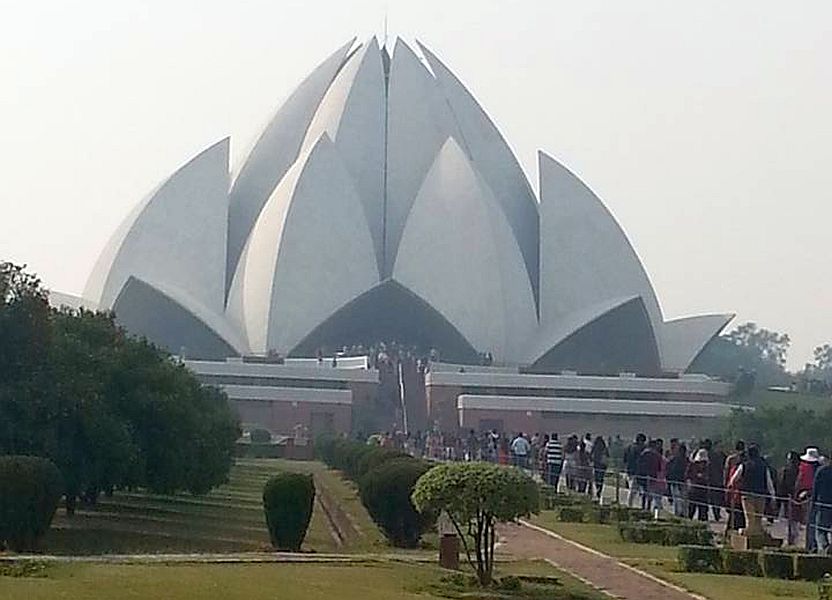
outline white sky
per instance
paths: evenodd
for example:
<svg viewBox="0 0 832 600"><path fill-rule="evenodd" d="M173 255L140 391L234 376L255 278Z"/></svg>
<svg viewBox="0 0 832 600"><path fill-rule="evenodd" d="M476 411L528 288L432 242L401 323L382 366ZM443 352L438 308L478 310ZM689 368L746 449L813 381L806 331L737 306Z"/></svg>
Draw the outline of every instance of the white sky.
<svg viewBox="0 0 832 600"><path fill-rule="evenodd" d="M26 263L56 290L80 294L99 251L127 211L162 179L203 148L231 134L233 157L238 160L277 105L321 59L354 35L382 34L386 10L390 35L421 39L463 80L504 133L537 188L536 150L544 149L573 169L602 197L628 233L647 268L667 317L724 310L792 335L791 367L801 366L815 345L832 341L832 254L830 247L832 170L829 163L832 139L832 3L828 1L699 0L695 2L639 1L353 1L79 0L75 2L0 0L0 176L0 259Z"/></svg>

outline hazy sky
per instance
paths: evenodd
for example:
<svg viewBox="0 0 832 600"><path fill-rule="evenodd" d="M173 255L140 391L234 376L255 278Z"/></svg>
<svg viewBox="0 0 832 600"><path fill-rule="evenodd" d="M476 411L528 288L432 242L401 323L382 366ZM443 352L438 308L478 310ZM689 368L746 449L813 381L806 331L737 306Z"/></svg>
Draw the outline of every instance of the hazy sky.
<svg viewBox="0 0 832 600"><path fill-rule="evenodd" d="M536 151L543 148L570 167L599 194L624 227L646 266L667 317L724 310L792 335L791 367L803 365L815 345L832 341L832 165L832 1L551 1L256 1L174 0L49 2L0 0L0 176L0 258L28 264L53 289L80 294L99 251L128 210L169 173L207 146L231 134L233 158L238 161L271 113L307 72L351 36L382 35L385 11L390 35L422 40L462 79L501 129L537 189Z"/></svg>

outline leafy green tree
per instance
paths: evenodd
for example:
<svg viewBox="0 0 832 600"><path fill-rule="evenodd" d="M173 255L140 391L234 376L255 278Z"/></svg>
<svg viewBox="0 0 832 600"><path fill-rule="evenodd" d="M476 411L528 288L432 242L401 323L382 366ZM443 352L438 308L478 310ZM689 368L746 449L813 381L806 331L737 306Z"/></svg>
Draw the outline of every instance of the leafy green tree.
<svg viewBox="0 0 832 600"><path fill-rule="evenodd" d="M539 511L539 496L537 484L520 470L487 463L447 463L435 467L423 475L417 482L411 500L418 511L424 513L445 511L453 524L463 544L469 564L476 570L479 583L484 586L492 582L497 523L510 521ZM474 541L474 561L466 535Z"/></svg>
<svg viewBox="0 0 832 600"><path fill-rule="evenodd" d="M170 493L181 489L201 494L224 482L233 460L233 444L239 436L239 423L224 393L214 387L202 386L184 366L147 341L133 338L116 325L113 314L51 309L39 281L21 267L0 262L0 386L0 454L21 454L48 457L58 466L63 477L68 514L74 512L77 497L93 503L100 492L119 487L145 487L155 492Z"/></svg>
<svg viewBox="0 0 832 600"><path fill-rule="evenodd" d="M728 420L725 439L758 443L764 453L774 465L782 464L786 454L790 450L801 451L808 446L817 446L825 453L832 453L832 429L829 425L832 421L832 409L822 413L811 410L799 409L795 406L783 407L761 407L753 411L743 410L736 410Z"/></svg>
<svg viewBox="0 0 832 600"><path fill-rule="evenodd" d="M39 391L49 384L48 363L47 356L52 340L49 305L45 293L36 277L25 272L24 268L10 263L0 263L0 452L12 454L30 454L37 436L37 428L44 410Z"/></svg>
<svg viewBox="0 0 832 600"><path fill-rule="evenodd" d="M690 369L692 372L703 373L735 383L737 395L748 395L756 386L765 387L776 385L789 385L791 378L785 368L785 363L790 341L790 336L759 327L754 323L749 322L741 325L727 334L721 335L710 342L695 360Z"/></svg>
<svg viewBox="0 0 832 600"><path fill-rule="evenodd" d="M813 353L814 357L814 366L818 371L827 372L832 371L832 344L825 344L815 348Z"/></svg>

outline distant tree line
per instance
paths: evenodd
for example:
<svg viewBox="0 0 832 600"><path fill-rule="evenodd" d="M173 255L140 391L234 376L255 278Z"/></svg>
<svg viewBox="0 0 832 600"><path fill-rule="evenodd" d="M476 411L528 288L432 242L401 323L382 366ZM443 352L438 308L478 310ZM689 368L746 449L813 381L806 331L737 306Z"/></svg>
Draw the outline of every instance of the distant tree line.
<svg viewBox="0 0 832 600"><path fill-rule="evenodd" d="M806 447L819 447L824 454L832 453L832 408L812 410L785 404L774 408L770 406L758 407L754 411L742 410L735 410L728 420L723 438L733 444L736 440L757 443L773 465L779 466L784 463L788 451L803 452Z"/></svg>
<svg viewBox="0 0 832 600"><path fill-rule="evenodd" d="M807 363L801 371L789 372L786 368L786 359L791 341L788 334L780 333L763 328L752 322L743 324L711 341L690 367L691 372L707 374L734 383L734 394L739 397L747 396L757 389L766 389L772 387L782 387L805 393L829 396L832 392L832 345L826 344L815 348L812 362Z"/></svg>
<svg viewBox="0 0 832 600"><path fill-rule="evenodd" d="M50 309L45 291L36 277L12 263L0 263L0 454L41 456L50 459L62 473L67 512L73 513L78 499L93 503L100 493L119 488L142 487L161 494L183 490L201 494L226 481L233 459L233 445L239 434L239 423L222 391L200 384L186 368L149 342L131 337L116 325L112 313Z"/></svg>
<svg viewBox="0 0 832 600"><path fill-rule="evenodd" d="M789 334L783 334L759 327L756 323L749 322L741 325L731 331L716 338L709 343L691 366L691 372L704 373L735 384L735 393L740 396L747 395L756 387L788 386L793 378L786 370L786 358L790 342Z"/></svg>

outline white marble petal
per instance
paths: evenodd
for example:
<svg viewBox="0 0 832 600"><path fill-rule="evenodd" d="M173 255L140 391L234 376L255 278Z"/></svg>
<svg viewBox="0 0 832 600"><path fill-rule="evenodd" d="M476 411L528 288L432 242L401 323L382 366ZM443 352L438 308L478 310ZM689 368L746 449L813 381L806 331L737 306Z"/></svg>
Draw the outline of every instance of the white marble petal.
<svg viewBox="0 0 832 600"><path fill-rule="evenodd" d="M541 203L540 251L541 283L540 306L541 326L544 331L555 330L575 312L621 297L641 296L649 315L655 331L659 331L662 321L662 314L651 283L638 257L621 228L597 196L572 173L552 158L541 152L539 156L540 187Z"/></svg>
<svg viewBox="0 0 832 600"><path fill-rule="evenodd" d="M333 143L324 133L317 143L301 156L277 187L263 209L245 249L229 294L229 311L233 320L244 324L251 349L255 352L277 351L286 355L315 327L348 302L377 284L379 279L373 244L353 181Z"/></svg>
<svg viewBox="0 0 832 600"><path fill-rule="evenodd" d="M734 314L714 314L710 315L695 316L677 319L665 322L660 329L661 334L661 358L663 371L680 373L685 372L710 340L721 333L734 317Z"/></svg>
<svg viewBox="0 0 832 600"><path fill-rule="evenodd" d="M523 347L534 334L536 319L534 298L521 253L508 223L497 202L456 141L450 138L443 146L418 193L402 237L393 275L394 279L422 298L454 325L477 351L490 351L498 362L519 362L523 357Z"/></svg>
<svg viewBox="0 0 832 600"><path fill-rule="evenodd" d="M227 138L202 152L178 170L134 209L118 229L101 255L88 281L84 296L103 309L110 309L128 278L133 275L146 280L186 289L206 307L221 314L224 304L225 259L228 206L227 201L229 140Z"/></svg>
<svg viewBox="0 0 832 600"><path fill-rule="evenodd" d="M207 308L186 291L174 286L149 282L134 276L130 276L114 302L117 321L135 335L142 336L176 354L182 353L192 357L223 359L232 354L244 354L249 351L235 329L224 317Z"/></svg>
<svg viewBox="0 0 832 600"><path fill-rule="evenodd" d="M539 226L537 202L519 163L500 132L474 97L461 82L428 48L418 43L445 95L462 134L461 145L491 190L505 214L520 248L534 289L538 290L538 236Z"/></svg>
<svg viewBox="0 0 832 600"><path fill-rule="evenodd" d="M381 270L383 254L384 231L385 105L385 78L381 53L376 39L372 38L350 57L331 85L309 127L302 147L306 150L316 143L322 134L326 133L333 142L352 180L361 202L372 237L378 265Z"/></svg>
<svg viewBox="0 0 832 600"><path fill-rule="evenodd" d="M449 107L436 80L411 49L401 39L397 39L391 61L388 88L387 125L387 159L385 245L384 276L389 276L395 262L398 245L414 200L430 167L443 144L451 136L462 139Z"/></svg>
<svg viewBox="0 0 832 600"><path fill-rule="evenodd" d="M250 151L232 185L230 193L228 236L227 282L229 285L247 238L263 206L280 180L297 158L308 127L321 101L333 80L346 59L355 37L331 55L304 79L285 101L271 119Z"/></svg>
<svg viewBox="0 0 832 600"><path fill-rule="evenodd" d="M637 296L611 298L592 305L586 306L565 316L555 323L551 327L539 328L534 340L527 345L525 358L528 364L533 364L553 348L587 325L613 310L633 301Z"/></svg>

